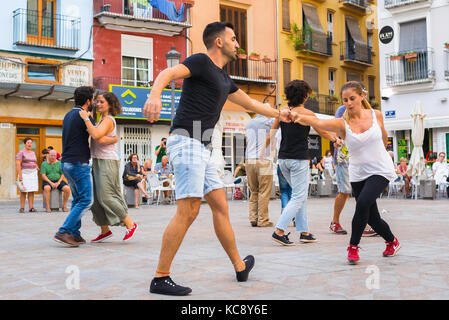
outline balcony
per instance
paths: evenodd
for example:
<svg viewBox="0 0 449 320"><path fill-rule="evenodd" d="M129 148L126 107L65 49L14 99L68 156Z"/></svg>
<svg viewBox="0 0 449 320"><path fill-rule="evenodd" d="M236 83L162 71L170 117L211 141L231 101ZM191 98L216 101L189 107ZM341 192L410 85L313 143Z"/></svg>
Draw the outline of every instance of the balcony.
<svg viewBox="0 0 449 320"><path fill-rule="evenodd" d="M365 0L339 0L340 8L344 8L359 14L362 13L366 13L366 11L368 7L367 1Z"/></svg>
<svg viewBox="0 0 449 320"><path fill-rule="evenodd" d="M125 85L129 86L146 87L151 87L151 83L147 81L129 80L124 79L117 77L107 77L103 76L105 77L95 77L93 80L93 87L96 89L104 91L109 91L109 85Z"/></svg>
<svg viewBox="0 0 449 320"><path fill-rule="evenodd" d="M304 49L313 54L322 55L327 57L332 56L332 41L331 37L326 34L322 33L314 32L305 32L303 35L304 45Z"/></svg>
<svg viewBox="0 0 449 320"><path fill-rule="evenodd" d="M43 15L38 11L23 9L16 9L13 13L13 41L14 45L34 46L60 49L78 51L80 46L80 25L81 21L79 17L73 17L62 15Z"/></svg>
<svg viewBox="0 0 449 320"><path fill-rule="evenodd" d="M160 10L156 9L151 6L146 6L128 1L118 0L94 0L94 18L97 18L100 24L106 28L132 32L140 32L157 34L169 36L179 35L186 28L192 27L188 20L188 8L192 6L193 1L189 0L175 0L173 3L175 7L170 10Z"/></svg>
<svg viewBox="0 0 449 320"><path fill-rule="evenodd" d="M224 69L230 76L234 81L245 82L265 83L268 84L276 83L277 77L277 62L269 59L251 60L259 58L250 57L246 59L237 59L237 60L227 64Z"/></svg>
<svg viewBox="0 0 449 320"><path fill-rule="evenodd" d="M305 103L304 107L316 113L317 113L334 116L337 109L341 104L336 100L334 100L331 96L320 94L315 94L308 98Z"/></svg>
<svg viewBox="0 0 449 320"><path fill-rule="evenodd" d="M398 7L412 4L422 2L429 2L429 0L385 0L384 5L385 8L387 9L394 8Z"/></svg>
<svg viewBox="0 0 449 320"><path fill-rule="evenodd" d="M391 54L386 57L386 77L387 85L392 86L398 86L416 84L427 82L431 82L435 77L435 72L433 62L433 49L428 49L426 50L418 50L411 52Z"/></svg>
<svg viewBox="0 0 449 320"><path fill-rule="evenodd" d="M340 60L346 62L353 63L364 66L372 66L372 48L368 45L360 42L356 42L351 39L340 43Z"/></svg>

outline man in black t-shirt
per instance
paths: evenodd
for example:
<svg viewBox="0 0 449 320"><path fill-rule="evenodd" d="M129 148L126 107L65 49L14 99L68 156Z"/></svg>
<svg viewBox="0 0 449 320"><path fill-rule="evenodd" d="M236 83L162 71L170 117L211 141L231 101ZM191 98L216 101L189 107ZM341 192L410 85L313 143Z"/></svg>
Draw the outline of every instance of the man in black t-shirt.
<svg viewBox="0 0 449 320"><path fill-rule="evenodd" d="M207 49L207 54L196 54L189 57L181 64L162 71L156 79L149 97L145 105L143 113L151 123L159 119L162 104L161 99L162 90L173 80L184 79L182 94L167 143L167 154L174 169L176 185L177 212L165 230L156 274L150 285L150 292L171 295L188 295L192 289L175 284L169 276L171 263L188 229L198 215L202 197L207 201L212 210L215 232L234 267L238 281L246 281L254 263L254 257L250 255L242 260L237 249L233 230L230 224L226 197L221 180L214 165L210 160L210 152L205 146L210 143L214 127L219 119L222 108L227 99L250 111L270 117L281 117L280 111L252 99L235 85L233 81L223 69L226 64L236 59L236 54L239 46L231 23L214 22L206 26L203 35L203 40ZM285 109L282 113L282 121L289 121L290 112Z"/></svg>

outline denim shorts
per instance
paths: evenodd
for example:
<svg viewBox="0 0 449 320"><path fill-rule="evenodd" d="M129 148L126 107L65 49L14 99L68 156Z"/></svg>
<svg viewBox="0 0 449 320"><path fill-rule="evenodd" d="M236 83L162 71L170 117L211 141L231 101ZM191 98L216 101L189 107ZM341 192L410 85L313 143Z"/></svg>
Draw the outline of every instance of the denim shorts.
<svg viewBox="0 0 449 320"><path fill-rule="evenodd" d="M218 174L218 169L210 160L211 156L211 152L198 140L181 135L170 135L167 140L167 155L174 169L176 200L187 198L201 198L205 195L214 190L224 188L224 185Z"/></svg>
<svg viewBox="0 0 449 320"><path fill-rule="evenodd" d="M351 185L349 179L349 174L348 167L344 166L337 165L335 168L336 179L338 192L341 193L347 194L351 194Z"/></svg>

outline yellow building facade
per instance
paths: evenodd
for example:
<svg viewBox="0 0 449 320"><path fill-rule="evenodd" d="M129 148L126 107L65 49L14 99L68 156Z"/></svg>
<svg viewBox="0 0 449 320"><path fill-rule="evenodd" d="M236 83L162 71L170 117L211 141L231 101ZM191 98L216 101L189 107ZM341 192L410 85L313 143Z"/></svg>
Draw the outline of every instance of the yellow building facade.
<svg viewBox="0 0 449 320"><path fill-rule="evenodd" d="M279 49L279 101L281 105L286 105L283 89L290 80L299 79L307 81L311 86L314 92L307 102L305 107L324 117L330 117L334 115L337 108L341 105L340 88L346 82L352 80L362 81L368 92L368 98L374 108L380 108L378 32L377 27L377 10L375 1L353 0L277 0L278 9ZM329 141L322 139L321 144L321 151L322 155L331 148Z"/></svg>

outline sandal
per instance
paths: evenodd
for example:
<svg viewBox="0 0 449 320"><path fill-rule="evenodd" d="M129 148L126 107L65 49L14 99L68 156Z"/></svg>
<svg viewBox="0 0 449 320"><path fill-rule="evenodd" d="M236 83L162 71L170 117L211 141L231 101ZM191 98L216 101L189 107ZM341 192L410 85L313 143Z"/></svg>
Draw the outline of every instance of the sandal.
<svg viewBox="0 0 449 320"><path fill-rule="evenodd" d="M25 213L24 208L20 208L19 211L19 213Z"/></svg>
<svg viewBox="0 0 449 320"><path fill-rule="evenodd" d="M36 212L38 211L34 208L30 208L29 211L30 212Z"/></svg>

